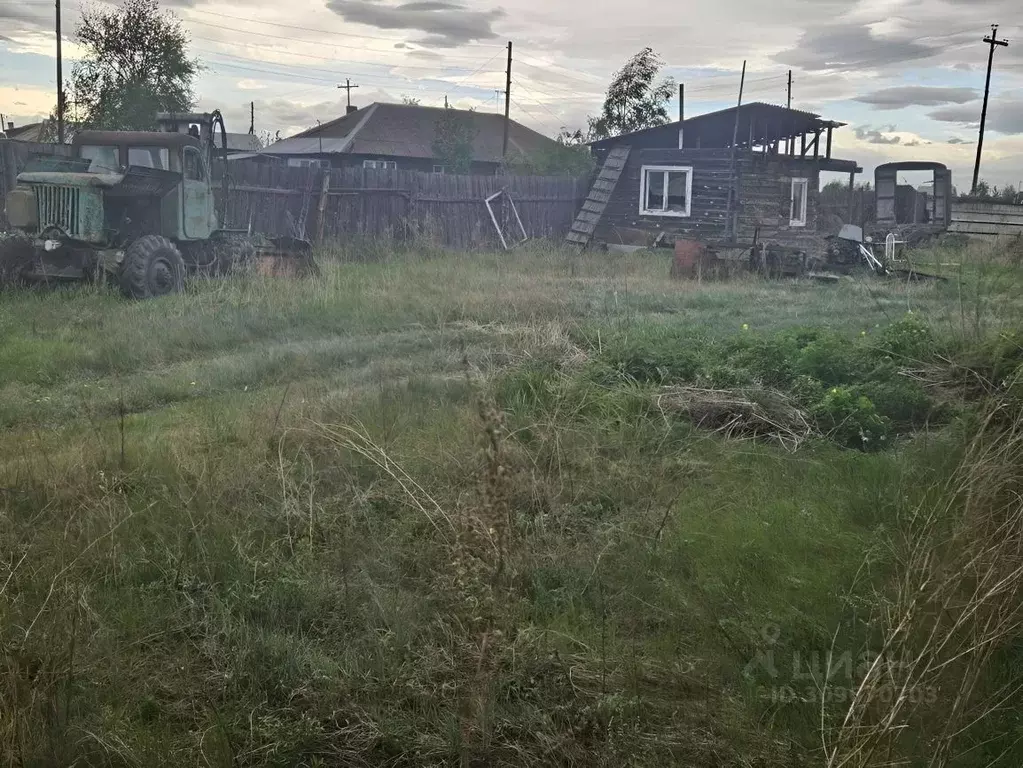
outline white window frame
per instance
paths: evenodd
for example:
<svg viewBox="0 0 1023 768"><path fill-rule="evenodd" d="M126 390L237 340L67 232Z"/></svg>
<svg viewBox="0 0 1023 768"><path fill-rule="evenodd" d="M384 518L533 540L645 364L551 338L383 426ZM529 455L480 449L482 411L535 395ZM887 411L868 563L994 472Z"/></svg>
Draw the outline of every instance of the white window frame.
<svg viewBox="0 0 1023 768"><path fill-rule="evenodd" d="M809 179L805 178L792 178L790 192L790 216L789 227L803 227L807 226L807 213L809 186ZM802 203L801 210L797 212L795 208L797 186L803 186Z"/></svg>
<svg viewBox="0 0 1023 768"><path fill-rule="evenodd" d="M639 207L639 214L645 216L656 216L685 218L691 216L692 200L693 166L643 165L641 171L641 177ZM649 172L665 172L664 178L663 199L666 206L668 196L669 172L686 173L686 211L651 210L646 208Z"/></svg>
<svg viewBox="0 0 1023 768"><path fill-rule="evenodd" d="M444 165L438 164L434 164L432 167L432 174L444 175L446 173L446 169Z"/></svg>
<svg viewBox="0 0 1023 768"><path fill-rule="evenodd" d="M312 167L322 169L330 169L330 161L323 159L293 158L288 158L288 166L298 168L307 168Z"/></svg>
<svg viewBox="0 0 1023 768"><path fill-rule="evenodd" d="M384 170L397 170L397 165L396 161L390 160L377 160L365 159L363 162L363 169Z"/></svg>

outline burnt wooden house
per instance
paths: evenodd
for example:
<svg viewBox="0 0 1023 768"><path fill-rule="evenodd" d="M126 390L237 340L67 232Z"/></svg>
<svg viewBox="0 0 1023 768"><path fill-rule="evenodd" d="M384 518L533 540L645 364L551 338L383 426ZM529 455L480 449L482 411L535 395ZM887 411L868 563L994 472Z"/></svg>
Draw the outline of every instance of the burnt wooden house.
<svg viewBox="0 0 1023 768"><path fill-rule="evenodd" d="M825 171L848 173L850 192L860 168L856 162L832 157L833 131L845 124L822 119L818 115L763 103L749 104L596 142L591 145L601 169L567 240L583 246L594 240L611 244L647 245L687 239L718 245L748 246L756 242L771 242L813 252L824 250L826 231L819 210L820 174Z"/></svg>

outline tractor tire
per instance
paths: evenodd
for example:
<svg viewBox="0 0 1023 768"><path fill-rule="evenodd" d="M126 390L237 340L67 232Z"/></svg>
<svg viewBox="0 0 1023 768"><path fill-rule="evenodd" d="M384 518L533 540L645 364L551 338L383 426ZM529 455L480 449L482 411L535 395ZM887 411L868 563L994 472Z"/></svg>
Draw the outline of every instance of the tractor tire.
<svg viewBox="0 0 1023 768"><path fill-rule="evenodd" d="M181 253L171 241L161 236L149 235L140 238L133 242L126 251L122 265L119 280L122 293L129 298L138 299L152 298L182 291L184 286L185 266Z"/></svg>

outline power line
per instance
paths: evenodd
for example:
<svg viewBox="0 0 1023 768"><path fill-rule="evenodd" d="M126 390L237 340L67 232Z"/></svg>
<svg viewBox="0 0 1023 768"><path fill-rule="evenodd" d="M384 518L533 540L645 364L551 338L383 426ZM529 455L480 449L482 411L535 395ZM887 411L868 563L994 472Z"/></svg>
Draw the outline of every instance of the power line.
<svg viewBox="0 0 1023 768"><path fill-rule="evenodd" d="M404 42L397 38L391 37L376 36L313 28L290 24L251 18L239 19L238 16L191 8L188 12L237 20L277 27L320 33L326 32L331 35L391 42ZM460 45L460 47L475 47L504 49L504 45L471 42ZM196 23L214 26L209 23L196 20L187 19Z"/></svg>
<svg viewBox="0 0 1023 768"><path fill-rule="evenodd" d="M374 66L386 66L416 70L434 70L441 68L457 71L469 71L470 67L456 66L452 67L441 64L435 66L415 65L400 63L367 61L350 59L345 58L346 63L364 64ZM240 47L248 47L248 43L206 37L199 35L191 35L195 39L210 42L225 46ZM287 55L317 60L330 61L338 61L337 55L330 57L288 50L281 52ZM290 40L293 43L298 42L330 45L326 43L314 43L314 41ZM359 48L350 49L373 52L373 49ZM288 40L286 37L271 36L283 40ZM335 46L343 48L349 48L345 46Z"/></svg>
<svg viewBox="0 0 1023 768"><path fill-rule="evenodd" d="M501 54L497 53L485 62L478 68L474 71L464 77L460 79L456 87L462 85L465 81L479 73L492 62Z"/></svg>
<svg viewBox="0 0 1023 768"><path fill-rule="evenodd" d="M225 62L211 62L222 67L260 74L278 76L319 83L335 88L339 73L333 78L263 69ZM396 84L394 80L389 81L385 80L368 83L377 87L392 87ZM420 92L443 94L445 91L435 88L429 89L425 88L417 88ZM482 90L473 86L466 86L462 89Z"/></svg>
<svg viewBox="0 0 1023 768"><path fill-rule="evenodd" d="M372 51L375 49L357 46L343 45L315 40L308 40L278 35L272 35L266 32L254 32L250 30L239 30L244 34L267 38L274 40L282 40L288 43L304 43L308 45L320 45L330 48L343 48L350 50ZM197 40L204 40L225 45L241 45L245 44L229 40L218 40L214 38L205 38L198 35L191 35ZM238 29L217 24L212 24L208 21L197 21L196 24L237 33ZM429 69L429 67L415 66L408 63L409 69ZM323 58L310 54L300 54L313 58ZM449 69L469 69L469 67L449 67ZM382 53L385 51L376 51Z"/></svg>
<svg viewBox="0 0 1023 768"><path fill-rule="evenodd" d="M530 90L524 86L519 81L515 81L515 84L525 92L528 98L534 103L549 113L557 120L562 121L563 117L556 114L544 104L533 96Z"/></svg>
<svg viewBox="0 0 1023 768"><path fill-rule="evenodd" d="M512 99L512 103L524 112L535 122L548 129L551 128L550 124L539 118L518 101ZM555 129L554 132L556 135L559 129Z"/></svg>
<svg viewBox="0 0 1023 768"><path fill-rule="evenodd" d="M338 70L318 68L299 65L280 64L277 66L299 69L295 72L279 69L274 70L258 69L252 71L284 76L309 79L310 75L304 73L321 73L331 76L331 81L335 82L344 73ZM244 63L267 64L273 65L273 62L265 62L254 59L213 51L205 51L201 49L197 52L212 56L223 57ZM391 74L376 75L368 73L354 73L364 80L375 81L389 84L394 81L404 79L399 76ZM208 63L229 67L244 69L247 68L228 62L224 62L210 59ZM420 77L421 80L437 82L449 82L439 77ZM477 86L464 86L457 84L452 87L485 90ZM317 80L325 80L321 76Z"/></svg>

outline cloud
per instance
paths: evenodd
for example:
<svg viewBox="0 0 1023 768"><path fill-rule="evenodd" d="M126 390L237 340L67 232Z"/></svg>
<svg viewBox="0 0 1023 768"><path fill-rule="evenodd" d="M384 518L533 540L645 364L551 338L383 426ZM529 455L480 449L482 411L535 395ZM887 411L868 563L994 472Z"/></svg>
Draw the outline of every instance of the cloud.
<svg viewBox="0 0 1023 768"><path fill-rule="evenodd" d="M954 138L949 139L947 143L953 145L971 145L976 142L957 137L952 137Z"/></svg>
<svg viewBox="0 0 1023 768"><path fill-rule="evenodd" d="M1005 93L991 100L986 128L992 131L1008 135L1023 134L1023 91ZM978 126L983 103L976 101L964 104L946 106L928 113L928 117L939 122L954 123L967 127Z"/></svg>
<svg viewBox="0 0 1023 768"><path fill-rule="evenodd" d="M932 58L943 49L922 44L917 39L908 38L876 37L868 24L859 25L843 23L816 26L805 30L795 45L785 51L775 54L772 58L780 63L809 70L852 70L873 69L890 65Z"/></svg>
<svg viewBox="0 0 1023 768"><path fill-rule="evenodd" d="M940 106L948 104L963 104L975 100L978 94L976 89L965 87L915 86L897 86L879 90L857 97L855 101L872 105L882 110L895 110L914 105L927 106Z"/></svg>
<svg viewBox="0 0 1023 768"><path fill-rule="evenodd" d="M327 8L342 17L345 21L362 24L388 30L405 30L424 34L418 43L442 47L454 47L479 40L495 38L496 34L491 27L493 23L505 16L505 12L499 8L488 10L471 10L462 4L435 0L423 0L396 5L392 5L373 0L327 0Z"/></svg>
<svg viewBox="0 0 1023 768"><path fill-rule="evenodd" d="M882 126L878 129L874 129L869 126L861 126L854 129L855 134L857 139L864 141L870 144L883 145L895 145L900 144L902 140L900 136L895 135L889 136L884 134L890 133L897 128L893 125L888 126Z"/></svg>

